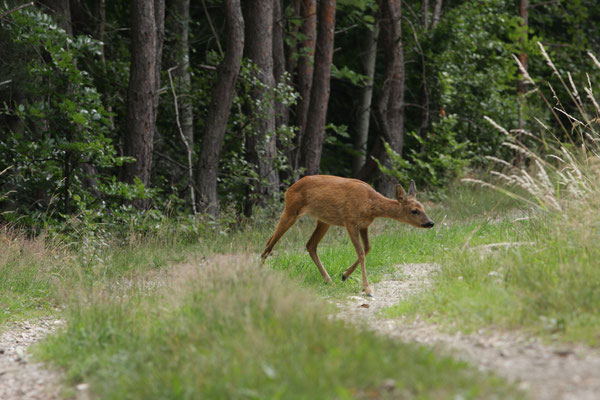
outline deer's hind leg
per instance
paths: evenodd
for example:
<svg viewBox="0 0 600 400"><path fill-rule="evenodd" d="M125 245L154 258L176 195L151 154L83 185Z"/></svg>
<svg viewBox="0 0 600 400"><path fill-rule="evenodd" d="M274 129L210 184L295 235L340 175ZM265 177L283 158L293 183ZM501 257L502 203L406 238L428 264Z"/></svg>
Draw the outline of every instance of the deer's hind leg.
<svg viewBox="0 0 600 400"><path fill-rule="evenodd" d="M356 226L346 225L346 227L357 254L358 261L356 262L360 263L362 272L362 282L363 290L367 296L372 297L372 291L368 283L365 265L365 252L361 244L359 236L359 230Z"/></svg>
<svg viewBox="0 0 600 400"><path fill-rule="evenodd" d="M364 228L359 230L360 235L364 248L365 257L369 254L370 248L370 244L368 236L368 229ZM357 257L357 259L342 275L342 281L344 281L355 271L360 261Z"/></svg>
<svg viewBox="0 0 600 400"><path fill-rule="evenodd" d="M330 225L321 221L317 221L317 225L311 237L307 243L306 247L311 257L317 266L320 272L325 280L328 284L333 284L333 283L329 275L323 266L319 258L316 250L319 243L327 232L330 226Z"/></svg>
<svg viewBox="0 0 600 400"><path fill-rule="evenodd" d="M286 207L283 212L281 216L277 226L272 236L268 241L264 250L261 256L263 262L271 252L274 246L290 227L299 219L300 213L295 210L291 210Z"/></svg>

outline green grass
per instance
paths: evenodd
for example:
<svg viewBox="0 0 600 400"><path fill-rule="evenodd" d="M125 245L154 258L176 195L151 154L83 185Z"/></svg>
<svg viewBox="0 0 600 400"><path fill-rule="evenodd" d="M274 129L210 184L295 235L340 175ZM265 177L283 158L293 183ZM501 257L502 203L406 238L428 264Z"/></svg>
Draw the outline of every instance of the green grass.
<svg viewBox="0 0 600 400"><path fill-rule="evenodd" d="M190 248L187 244L168 238L151 238L120 246L82 247L78 251L70 250L63 244L51 243L43 237L30 239L3 231L0 235L0 325L6 321L34 317L55 312L55 308L65 304L71 296L70 291L81 286L90 287L99 283L165 266L171 263L183 261L186 254L184 250Z"/></svg>
<svg viewBox="0 0 600 400"><path fill-rule="evenodd" d="M600 227L597 221L597 209L576 209L562 214L548 214L536 216L527 221L515 222L510 218L503 222L490 225L484 224L465 249L460 242L448 246L448 251L437 260L441 265L441 271L436 277L432 288L389 309L384 313L389 317L422 315L433 321L469 331L482 327L491 327L503 329L516 329L551 339L582 342L594 346L600 345L600 336L597 329L600 323ZM498 249L482 253L477 244L493 242L530 242L532 244Z"/></svg>
<svg viewBox="0 0 600 400"><path fill-rule="evenodd" d="M300 288L281 275L238 259L234 262L209 268L191 283L149 294L133 288L130 294L116 302L112 296L93 294L85 296L70 308L67 329L38 346L37 355L64 367L71 382L88 381L95 396L108 399L197 399L248 399L450 398L519 398L519 393L499 379L478 372L464 363L432 353L429 349L395 342L328 317L329 308L321 297ZM382 385L391 379L395 384L394 392L388 392Z"/></svg>
<svg viewBox="0 0 600 400"><path fill-rule="evenodd" d="M270 228L254 229L249 224L233 232L216 229L208 229L198 234L177 230L173 222L167 221L163 230L156 234L140 237L133 235L123 242L106 240L90 235L91 239L84 237L68 244L42 236L31 239L6 229L0 231L0 326L7 321L46 315L68 302L73 288L89 287L163 268L192 259L199 259L218 253L233 253L248 252L257 253L270 233Z"/></svg>

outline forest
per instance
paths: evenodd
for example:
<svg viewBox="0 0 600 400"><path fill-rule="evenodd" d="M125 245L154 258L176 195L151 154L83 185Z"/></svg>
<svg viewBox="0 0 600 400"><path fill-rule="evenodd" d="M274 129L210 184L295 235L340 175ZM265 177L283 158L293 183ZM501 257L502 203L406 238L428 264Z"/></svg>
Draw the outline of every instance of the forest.
<svg viewBox="0 0 600 400"><path fill-rule="evenodd" d="M319 173L358 178L371 183L382 193L390 196L396 183L414 179L420 187L436 190L471 168L487 169L486 156L501 156L518 163L501 145L504 136L483 119L485 115L507 129L540 129L535 119L550 127L560 124L520 73L512 56L517 55L533 79L557 84L557 78L540 55L539 42L544 45L559 71L568 71L576 85L599 75L587 53L599 54L598 7L594 1L389 1L385 0L295 1L146 1L119 2L51 0L32 3L4 1L1 23L0 162L1 219L36 230L61 225L72 217L93 224L110 220L117 227L152 209L151 217L228 214L249 217L258 209L280 204L283 192L301 176ZM553 99L549 87L540 88L546 98Z"/></svg>
<svg viewBox="0 0 600 400"><path fill-rule="evenodd" d="M600 300L600 1L589 0L0 0L0 398L205 399L594 399L600 391ZM332 193L326 205L367 224L337 224L286 213L286 190L301 179ZM384 196L327 188L338 179L319 175L359 179ZM375 196L381 204L403 207L404 217L365 205ZM280 214L287 234L276 233Z"/></svg>

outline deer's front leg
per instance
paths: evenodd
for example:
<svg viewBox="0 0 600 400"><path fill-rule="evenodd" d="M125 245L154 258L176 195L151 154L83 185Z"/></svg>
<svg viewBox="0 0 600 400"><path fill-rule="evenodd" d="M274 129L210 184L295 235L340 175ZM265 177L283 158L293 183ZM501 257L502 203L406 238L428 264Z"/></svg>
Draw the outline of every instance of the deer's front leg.
<svg viewBox="0 0 600 400"><path fill-rule="evenodd" d="M351 240L355 248L358 258L357 263L361 264L362 276L362 282L363 290L367 296L372 297L372 291L369 286L367 277L366 273L365 262L365 252L361 244L359 237L359 229L355 226L348 224L346 227L348 231Z"/></svg>
<svg viewBox="0 0 600 400"><path fill-rule="evenodd" d="M370 245L368 235L368 230L369 229L365 228L364 229L360 229L359 231L362 241L364 248L365 256L369 254L370 249ZM357 257L357 259L347 270L346 269L342 275L342 281L345 281L355 270L359 264L359 260Z"/></svg>

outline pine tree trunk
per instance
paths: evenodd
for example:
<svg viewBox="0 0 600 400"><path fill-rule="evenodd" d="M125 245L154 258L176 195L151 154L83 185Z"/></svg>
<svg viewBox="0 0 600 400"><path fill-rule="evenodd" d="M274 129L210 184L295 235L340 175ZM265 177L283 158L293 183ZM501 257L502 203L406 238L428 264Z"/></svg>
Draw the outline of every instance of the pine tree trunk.
<svg viewBox="0 0 600 400"><path fill-rule="evenodd" d="M279 181L278 172L275 168L274 163L277 152L276 145L274 103L272 98L267 92L273 90L275 83L273 72L273 2L262 0L248 0L246 11L246 56L258 66L257 76L262 85L254 87L251 92L252 99L258 109L253 111L255 122L255 131L249 134L247 138L247 155L248 161L256 166L258 180L249 184L250 195L246 209L250 210L256 204L263 206L278 190Z"/></svg>
<svg viewBox="0 0 600 400"><path fill-rule="evenodd" d="M299 51L300 56L298 62L297 74L298 90L300 97L296 110L296 124L299 129L295 144L297 149L295 156L293 158L293 165L295 169L299 166L300 156L303 138L305 134L307 118L310 101L310 96L312 85L314 69L314 60L316 36L317 7L316 0L301 0L301 11L302 23L300 32L305 38Z"/></svg>
<svg viewBox="0 0 600 400"><path fill-rule="evenodd" d="M276 85L282 82L286 69L286 60L284 50L284 40L285 36L284 21L281 0L273 0L273 71L275 83ZM276 127L287 124L289 119L288 108L280 102L275 102L276 122Z"/></svg>
<svg viewBox="0 0 600 400"><path fill-rule="evenodd" d="M397 154L402 155L404 138L404 105L405 71L401 33L401 0L378 0L381 12L381 36L385 54L386 64L384 79L377 107L377 112L381 133L384 139ZM377 188L383 195L391 195L394 191L397 183L394 178L380 173L376 183ZM386 168L392 168L391 159L385 154L380 161Z"/></svg>
<svg viewBox="0 0 600 400"><path fill-rule="evenodd" d="M217 69L217 81L212 93L211 101L205 123L197 171L198 175L197 182L199 193L200 211L214 215L218 214L217 179L220 156L228 118L235 91L235 86L240 69L244 46L244 22L241 9L240 0L225 0L227 27L227 45L225 57Z"/></svg>
<svg viewBox="0 0 600 400"><path fill-rule="evenodd" d="M305 132L301 146L301 166L305 168L305 175L317 174L319 170L326 121L327 109L330 91L330 77L333 54L336 0L322 0L319 5L316 49L313 80Z"/></svg>
<svg viewBox="0 0 600 400"><path fill-rule="evenodd" d="M442 1L443 0L436 0L434 6L434 8L432 22L431 29L435 28L439 22L441 17Z"/></svg>
<svg viewBox="0 0 600 400"><path fill-rule="evenodd" d="M372 31L369 29L366 39L367 46L364 59L363 58L364 73L368 79L368 83L362 88L357 125L357 133L355 143L355 150L359 153L353 157L353 163L352 168L354 177L358 176L366 161L367 145L371 113L371 108L374 78L377 50L377 41L379 33L379 27L376 23Z"/></svg>
<svg viewBox="0 0 600 400"><path fill-rule="evenodd" d="M178 68L174 70L174 75L176 79L179 102L182 130L189 145L193 148L194 140L193 113L193 105L191 99L191 79L189 57L189 44L190 0L175 0L173 3L173 16L174 22L172 28L176 38L174 45L175 48L174 61Z"/></svg>
<svg viewBox="0 0 600 400"><path fill-rule="evenodd" d="M137 176L144 185L149 185L152 158L153 142L156 118L155 109L156 105L157 73L157 34L154 1L132 0L131 7L132 21L131 38L131 59L126 122L127 128L124 142L125 154L135 158L136 162L124 164L124 175L125 181L132 183Z"/></svg>
<svg viewBox="0 0 600 400"><path fill-rule="evenodd" d="M423 19L422 26L423 24L423 29L426 30L428 29L430 24L429 11L429 0L422 0L421 7L421 8Z"/></svg>
<svg viewBox="0 0 600 400"><path fill-rule="evenodd" d="M165 0L154 0L154 11L156 35L156 53L155 76L154 114L154 120L156 121L159 103L159 93L161 81L161 76L162 56L165 32L164 28L165 14ZM156 130L156 123L155 128Z"/></svg>

